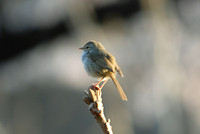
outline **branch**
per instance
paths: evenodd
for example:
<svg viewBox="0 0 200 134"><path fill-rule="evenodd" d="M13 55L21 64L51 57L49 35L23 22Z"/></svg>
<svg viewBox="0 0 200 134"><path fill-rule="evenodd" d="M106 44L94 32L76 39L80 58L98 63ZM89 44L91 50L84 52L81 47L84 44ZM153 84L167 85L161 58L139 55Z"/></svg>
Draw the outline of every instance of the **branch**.
<svg viewBox="0 0 200 134"><path fill-rule="evenodd" d="M102 94L100 89L96 87L92 86L90 86L87 91L86 89L85 92L86 96L84 97L83 98L84 102L88 105L89 105L89 109L91 113L97 121L97 122L100 126L104 133L105 134L113 134L112 128L110 124L110 119L107 120L104 114L104 109L101 96Z"/></svg>

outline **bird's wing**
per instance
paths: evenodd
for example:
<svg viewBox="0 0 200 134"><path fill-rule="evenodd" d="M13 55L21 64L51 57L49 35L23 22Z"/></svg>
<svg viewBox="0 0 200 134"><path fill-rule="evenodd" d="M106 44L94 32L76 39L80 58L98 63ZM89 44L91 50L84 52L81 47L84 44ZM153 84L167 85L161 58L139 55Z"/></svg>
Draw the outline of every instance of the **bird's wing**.
<svg viewBox="0 0 200 134"><path fill-rule="evenodd" d="M91 53L88 55L88 59L89 58L94 62L101 67L105 69L107 69L112 72L114 72L114 67L111 61L107 58L107 54L105 53Z"/></svg>
<svg viewBox="0 0 200 134"><path fill-rule="evenodd" d="M125 77L124 76L120 68L115 60L114 56L112 56L112 55L108 53L106 56L106 57L115 67L115 68L121 77Z"/></svg>
<svg viewBox="0 0 200 134"><path fill-rule="evenodd" d="M123 77L124 77L124 76L119 66L117 65L116 64L116 69L120 76Z"/></svg>

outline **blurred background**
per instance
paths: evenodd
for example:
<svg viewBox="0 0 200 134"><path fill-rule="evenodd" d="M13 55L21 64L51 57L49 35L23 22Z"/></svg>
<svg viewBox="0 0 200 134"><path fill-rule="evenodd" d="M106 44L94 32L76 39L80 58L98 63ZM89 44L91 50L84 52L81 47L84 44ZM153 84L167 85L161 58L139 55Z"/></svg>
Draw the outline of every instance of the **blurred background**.
<svg viewBox="0 0 200 134"><path fill-rule="evenodd" d="M129 102L122 102L114 85L110 80L103 89L103 99L106 117L110 119L114 134L200 134L200 128L200 23L200 0L0 0L0 134L95 134L102 134L102 131L88 110L88 106L83 101L84 91L90 85L96 81L92 78L88 77L83 67L81 59L82 51L77 49L90 40L95 40L104 44L105 48L115 56L125 76L122 80L119 76L118 79L127 95Z"/></svg>

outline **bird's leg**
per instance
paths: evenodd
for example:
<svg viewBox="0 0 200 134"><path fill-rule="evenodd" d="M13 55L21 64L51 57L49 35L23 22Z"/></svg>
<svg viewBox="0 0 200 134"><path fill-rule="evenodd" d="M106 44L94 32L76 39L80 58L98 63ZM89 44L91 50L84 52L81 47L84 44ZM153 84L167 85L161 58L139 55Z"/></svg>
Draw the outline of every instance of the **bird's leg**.
<svg viewBox="0 0 200 134"><path fill-rule="evenodd" d="M102 89L98 87L100 86L99 85L104 78L104 77L99 80L101 81L98 81L95 85L94 83L91 85L98 89Z"/></svg>
<svg viewBox="0 0 200 134"><path fill-rule="evenodd" d="M101 86L100 89L104 88L103 87L109 79L107 77L106 79Z"/></svg>

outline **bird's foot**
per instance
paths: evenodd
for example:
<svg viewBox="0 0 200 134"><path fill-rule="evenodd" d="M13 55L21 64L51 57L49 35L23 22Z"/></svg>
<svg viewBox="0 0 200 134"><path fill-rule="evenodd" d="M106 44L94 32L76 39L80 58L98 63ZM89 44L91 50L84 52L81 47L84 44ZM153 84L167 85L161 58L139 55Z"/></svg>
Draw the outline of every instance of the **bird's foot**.
<svg viewBox="0 0 200 134"><path fill-rule="evenodd" d="M98 90L102 90L101 89L99 86L99 85L92 83L92 87Z"/></svg>

